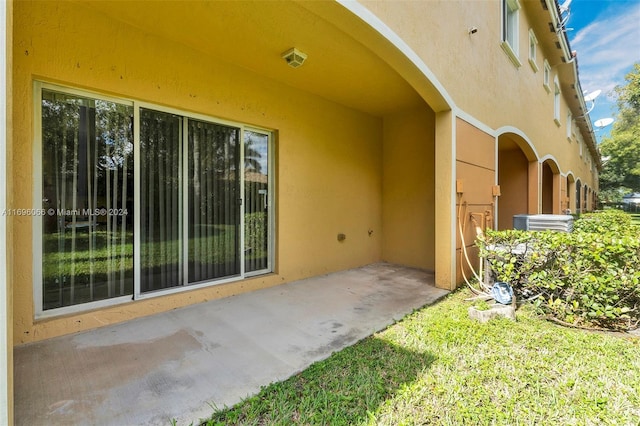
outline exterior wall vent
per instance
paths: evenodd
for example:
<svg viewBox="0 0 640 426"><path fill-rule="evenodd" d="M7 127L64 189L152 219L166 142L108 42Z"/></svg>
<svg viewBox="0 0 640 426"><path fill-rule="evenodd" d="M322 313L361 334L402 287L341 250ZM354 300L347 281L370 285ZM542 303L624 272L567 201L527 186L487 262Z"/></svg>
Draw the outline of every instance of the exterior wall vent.
<svg viewBox="0 0 640 426"><path fill-rule="evenodd" d="M519 230L539 231L550 230L565 232L572 232L573 228L573 216L569 215L559 215L545 214L531 215L521 214L513 216L513 228Z"/></svg>

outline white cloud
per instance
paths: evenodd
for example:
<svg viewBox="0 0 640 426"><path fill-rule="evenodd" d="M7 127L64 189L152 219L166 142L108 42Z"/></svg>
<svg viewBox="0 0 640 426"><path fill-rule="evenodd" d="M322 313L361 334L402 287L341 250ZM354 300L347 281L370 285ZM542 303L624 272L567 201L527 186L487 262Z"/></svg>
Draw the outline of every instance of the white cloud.
<svg viewBox="0 0 640 426"><path fill-rule="evenodd" d="M634 2L632 3L625 3L626 7L610 7L593 22L574 34L569 33L571 48L578 52L578 62L581 84L583 88L590 91L600 88L611 100L611 94L615 86L625 84L624 76L629 72L635 62L640 62L640 3Z"/></svg>

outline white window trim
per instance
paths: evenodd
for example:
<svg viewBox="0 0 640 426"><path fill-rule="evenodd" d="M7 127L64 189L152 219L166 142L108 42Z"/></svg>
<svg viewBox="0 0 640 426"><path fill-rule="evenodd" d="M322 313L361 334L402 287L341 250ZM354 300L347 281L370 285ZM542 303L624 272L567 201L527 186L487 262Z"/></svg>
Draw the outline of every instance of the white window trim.
<svg viewBox="0 0 640 426"><path fill-rule="evenodd" d="M560 119L561 101L561 91L559 81L557 75L554 79L554 121L559 128L561 125Z"/></svg>
<svg viewBox="0 0 640 426"><path fill-rule="evenodd" d="M505 52L513 64L518 68L522 66L522 64L519 59L517 55L512 49L509 43L505 41L503 41L501 45L502 48Z"/></svg>
<svg viewBox="0 0 640 426"><path fill-rule="evenodd" d="M532 28L529 31L529 58L528 60L530 65L534 72L538 72L539 68L537 64L537 49L538 41Z"/></svg>
<svg viewBox="0 0 640 426"><path fill-rule="evenodd" d="M578 142L579 148L579 156L582 157L583 155L583 140L581 139L580 138Z"/></svg>
<svg viewBox="0 0 640 426"><path fill-rule="evenodd" d="M551 72L551 68L547 60L545 59L544 58L543 69L544 69L543 76L543 86L548 93L552 92L551 91L550 84Z"/></svg>
<svg viewBox="0 0 640 426"><path fill-rule="evenodd" d="M573 130L573 119L572 114L570 110L567 111L566 125L567 129L566 130L566 136L568 141L571 142L572 138Z"/></svg>
<svg viewBox="0 0 640 426"><path fill-rule="evenodd" d="M502 36L501 47L515 66L519 68L522 64L519 58L519 16L520 4L518 0L503 0L501 5L502 7L502 18L501 22L502 28L501 34ZM506 8L511 8L515 14L515 21L514 25L515 27L513 45L508 41L506 34L506 23L507 19L506 12Z"/></svg>
<svg viewBox="0 0 640 426"><path fill-rule="evenodd" d="M187 119L201 120L240 128L240 140L244 141L244 132L248 130L263 133L269 135L268 168L268 187L267 202L270 207L268 223L269 251L266 269L248 272L244 272L244 253L241 252L241 273L237 276L211 280L142 293L140 287L140 232L134 232L134 285L133 294L114 298L51 309L43 310L42 267L42 216L34 216L32 222L34 311L36 320L83 312L121 304L136 300L140 300L244 280L260 275L272 274L275 269L275 254L276 240L275 223L276 207L274 203L275 175L275 130L248 125L244 123L226 120L211 116L134 100L130 98L104 95L98 92L83 90L42 81L34 81L33 103L34 109L33 176L35 184L33 194L33 209L41 209L42 203L42 89L48 89L65 93L133 106L134 122L134 170L140 170L140 136L139 131L140 107L180 115ZM134 173L134 229L140 229L140 173ZM240 228L242 241L244 241L244 214L241 218ZM240 173L240 187L244 189L244 173ZM244 190L240 196L244 201Z"/></svg>

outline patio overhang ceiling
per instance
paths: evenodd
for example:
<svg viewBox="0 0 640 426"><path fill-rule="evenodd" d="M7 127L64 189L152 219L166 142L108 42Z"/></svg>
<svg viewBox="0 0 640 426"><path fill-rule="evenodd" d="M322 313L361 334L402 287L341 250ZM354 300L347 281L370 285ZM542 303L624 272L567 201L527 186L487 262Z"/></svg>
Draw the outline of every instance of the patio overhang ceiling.
<svg viewBox="0 0 640 426"><path fill-rule="evenodd" d="M376 116L424 104L423 98L398 72L371 50L308 8L295 2L229 1L168 2L132 1L97 1L82 3L116 21L123 22L154 36L182 44L212 58L250 70L257 74L357 110ZM293 46L309 56L303 65L294 69L280 56ZM359 23L354 16L354 24Z"/></svg>

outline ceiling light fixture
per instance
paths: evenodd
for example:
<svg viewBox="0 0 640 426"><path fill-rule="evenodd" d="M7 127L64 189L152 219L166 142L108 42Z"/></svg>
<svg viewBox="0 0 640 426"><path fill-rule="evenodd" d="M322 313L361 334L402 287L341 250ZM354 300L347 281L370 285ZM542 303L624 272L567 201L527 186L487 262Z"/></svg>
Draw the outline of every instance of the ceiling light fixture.
<svg viewBox="0 0 640 426"><path fill-rule="evenodd" d="M282 53L282 57L291 67L296 68L300 67L304 63L307 58L307 55L296 48L292 48Z"/></svg>

